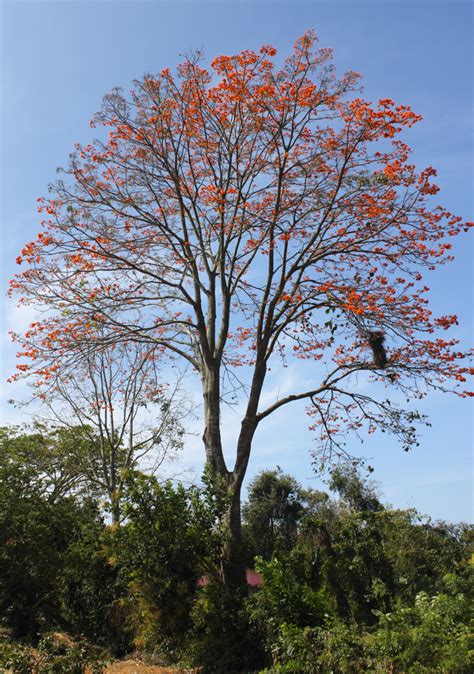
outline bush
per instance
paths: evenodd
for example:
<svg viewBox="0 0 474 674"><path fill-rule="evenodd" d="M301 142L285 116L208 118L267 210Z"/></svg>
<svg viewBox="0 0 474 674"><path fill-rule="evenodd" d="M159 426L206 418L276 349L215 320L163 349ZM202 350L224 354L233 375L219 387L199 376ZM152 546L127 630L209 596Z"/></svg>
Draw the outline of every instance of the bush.
<svg viewBox="0 0 474 674"><path fill-rule="evenodd" d="M292 625L281 624L277 638L272 647L273 667L270 672L278 674L320 674L325 671L334 674L363 674L369 671L364 653L364 645L359 632L353 627L341 622L336 622L330 627L303 628Z"/></svg>
<svg viewBox="0 0 474 674"><path fill-rule="evenodd" d="M253 623L259 630L266 645L267 652L270 653L283 625L300 627L307 626L311 627L323 624L329 616L330 604L324 589L314 590L305 582L303 573L297 562L301 561L293 554L285 560L274 559L269 562L256 558L256 568L263 576L263 585L258 588L248 600L249 611Z"/></svg>
<svg viewBox="0 0 474 674"><path fill-rule="evenodd" d="M129 649L132 641L132 634L126 588L120 577L120 571L111 551L113 536L113 532L96 523L91 523L82 529L81 536L70 545L64 555L64 564L58 584L62 615L70 630L75 634L80 634L97 644L109 648L115 655L121 655Z"/></svg>
<svg viewBox="0 0 474 674"><path fill-rule="evenodd" d="M170 483L161 486L155 478L137 475L129 483L124 499L124 509L127 519L126 524L118 529L114 538L114 550L121 569L121 576L129 591L136 647L154 652L168 651L171 660L178 658L185 646L192 623L190 615L197 591L200 576L213 567L220 550L221 540L217 525L220 505L208 487L186 489L181 485L175 487Z"/></svg>
<svg viewBox="0 0 474 674"><path fill-rule="evenodd" d="M245 592L231 591L218 582L211 582L201 589L191 615L193 626L190 636L187 653L191 663L201 666L206 674L228 674L253 672L261 668L266 662L264 649L260 635L250 618L247 605Z"/></svg>
<svg viewBox="0 0 474 674"><path fill-rule="evenodd" d="M384 674L389 671L395 674L467 674L474 671L474 637L469 621L469 603L464 594L441 594L431 597L422 592L417 595L414 605L398 607L395 611L385 614L377 612L378 625L371 631L336 620L326 627L309 628L282 623L271 647L274 667L269 671L280 674L318 674L323 671L335 674Z"/></svg>
<svg viewBox="0 0 474 674"><path fill-rule="evenodd" d="M65 498L52 503L36 493L17 490L14 482L0 481L0 612L5 618L6 625L12 628L17 637L34 636L40 631L61 627L63 623L58 596L58 583L64 564L64 556L69 546L80 536L82 522L98 517L94 508L79 504L73 498Z"/></svg>
<svg viewBox="0 0 474 674"><path fill-rule="evenodd" d="M416 596L414 606L400 607L392 613L379 615L379 627L370 640L370 648L374 661L388 667L390 671L411 674L431 674L449 672L464 674L474 671L474 636L469 614L470 603L464 594L440 594L430 597L424 591Z"/></svg>

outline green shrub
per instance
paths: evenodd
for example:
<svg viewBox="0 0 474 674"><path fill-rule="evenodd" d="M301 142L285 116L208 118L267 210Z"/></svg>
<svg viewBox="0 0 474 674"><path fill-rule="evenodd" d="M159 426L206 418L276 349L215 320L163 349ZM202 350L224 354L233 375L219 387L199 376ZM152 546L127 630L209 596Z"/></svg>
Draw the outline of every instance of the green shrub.
<svg viewBox="0 0 474 674"><path fill-rule="evenodd" d="M266 660L263 646L259 632L251 621L246 602L245 592L227 589L220 582L211 582L201 590L191 613L193 625L188 644L187 652L191 663L203 667L205 674L222 674L247 673L256 671L264 665Z"/></svg>
<svg viewBox="0 0 474 674"><path fill-rule="evenodd" d="M14 485L0 481L0 613L18 637L28 636L33 637L39 632L63 626L59 600L58 583L64 564L64 556L69 546L80 536L81 524L86 520L96 517L96 513L86 506L79 505L73 498L64 498L52 504L35 492L29 493L15 492Z"/></svg>
<svg viewBox="0 0 474 674"><path fill-rule="evenodd" d="M329 616L330 602L324 589L314 590L305 581L304 575L299 565L299 559L295 556L291 556L285 560L273 559L269 562L256 558L256 568L263 576L263 583L251 596L248 601L249 610L252 622L258 628L266 645L267 653L271 652L276 641L280 634L281 626L311 627L323 624Z"/></svg>
<svg viewBox="0 0 474 674"><path fill-rule="evenodd" d="M453 595L441 594L430 598L426 593L418 593L414 606L400 607L391 613L378 615L379 622L372 632L338 621L327 627L305 628L284 624L280 625L278 635L272 646L273 672L288 674L330 672L337 674L385 674L389 671L395 674L465 674L474 671L474 636L469 624L468 600L461 594Z"/></svg>
<svg viewBox="0 0 474 674"><path fill-rule="evenodd" d="M70 630L75 634L80 634L89 640L108 648L117 655L121 655L131 647L132 631L129 624L129 612L127 590L120 577L120 570L112 554L113 531L106 529L101 525L90 524L82 529L81 536L70 545L64 555L64 565L58 584L62 615Z"/></svg>
<svg viewBox="0 0 474 674"><path fill-rule="evenodd" d="M355 627L349 626L339 620L330 627L302 627L284 624L280 625L279 633L272 646L273 667L268 671L275 674L321 674L327 672L333 674L363 674L369 671L365 654L365 648L361 634Z"/></svg>
<svg viewBox="0 0 474 674"><path fill-rule="evenodd" d="M137 475L129 481L124 498L124 509L127 519L126 524L118 529L114 538L113 548L121 569L121 576L128 589L136 647L153 652L170 651L170 660L176 659L186 643L189 631L192 627L191 612L196 595L200 576L214 566L220 552L221 540L218 525L220 504L207 485L203 490L195 487L186 489L182 484L175 487L170 483L161 486L155 478Z"/></svg>
<svg viewBox="0 0 474 674"><path fill-rule="evenodd" d="M380 615L378 628L369 641L371 653L374 661L387 666L391 671L410 674L431 674L449 672L464 674L474 671L474 635L469 614L470 603L464 594L439 594L432 597L423 592L417 595L413 606L397 608L394 612Z"/></svg>

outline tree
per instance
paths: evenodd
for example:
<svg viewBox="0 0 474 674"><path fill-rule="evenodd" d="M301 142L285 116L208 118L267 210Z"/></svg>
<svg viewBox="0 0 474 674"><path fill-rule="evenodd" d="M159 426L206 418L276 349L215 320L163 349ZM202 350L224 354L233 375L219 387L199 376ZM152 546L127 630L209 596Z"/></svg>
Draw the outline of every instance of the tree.
<svg viewBox="0 0 474 674"><path fill-rule="evenodd" d="M337 501L319 498L317 505L301 519L298 541L286 555L274 557L271 561L257 560L257 566L265 581L247 601L252 621L259 630L268 653L273 659L273 671L297 672L468 671L472 653L469 643L469 615L465 612L472 594L472 571L469 567L469 531L465 525L448 525L442 522L433 523L412 510L396 511L375 497L373 488L355 470L334 470L331 485L341 495Z"/></svg>
<svg viewBox="0 0 474 674"><path fill-rule="evenodd" d="M182 420L190 411L190 404L179 391L179 380L174 387L159 383L159 375L155 359L149 349L139 344L120 343L100 350L84 345L74 362L58 371L53 385L41 387L36 394L44 401L54 421L54 426L36 422L31 429L7 428L0 429L1 462L8 460L16 463L53 500L59 496L83 491L106 496L113 523L119 523L121 515L121 498L127 474L138 467L145 472L156 474L166 460L173 460L182 447L184 432Z"/></svg>
<svg viewBox="0 0 474 674"><path fill-rule="evenodd" d="M467 395L462 386L467 372L455 340L434 336L435 331L456 325L456 316L431 316L421 272L449 260L449 238L471 225L429 201L438 190L431 180L436 172L431 166L418 173L409 160L409 147L397 136L422 118L407 107L384 97L375 105L359 96L359 76L352 72L336 78L330 49L317 49L313 32L297 39L293 52L277 71L273 46L215 58L208 71L197 53L186 58L174 76L168 69L135 83L130 100L117 88L110 93L91 124L105 130L101 137L87 146L77 146L63 177L52 188L52 198L39 200L39 210L47 215L38 238L25 246L17 261L28 266L11 281L24 303L49 307L49 314L34 322L23 337L19 372L50 383L86 342L99 346L133 340L191 364L202 385L206 464L227 482L232 499L227 518L236 549L241 538L240 495L255 432L264 419L291 402L306 400L314 429L320 429L325 458L344 452L343 439L346 430L391 430L408 447L415 442L416 411L402 409L381 394L385 384L417 400L430 388ZM265 404L261 395L273 360L305 359L314 364L313 384ZM243 413L233 466L225 462L221 434L222 405L236 390L243 399ZM243 568L230 563L228 576L243 579ZM373 387L357 387L364 372Z"/></svg>
<svg viewBox="0 0 474 674"><path fill-rule="evenodd" d="M51 503L70 495L90 496L95 490L84 474L83 466L86 457L90 457L98 451L95 443L92 447L89 438L78 428L68 428L49 427L36 422L32 427L0 427L0 477L12 484L17 483L19 492L23 489L22 485L26 484Z"/></svg>
<svg viewBox="0 0 474 674"><path fill-rule="evenodd" d="M53 384L40 388L40 396L48 405L57 421L72 428L77 427L88 442L89 452L78 455L80 470L89 483L108 497L113 522L118 524L121 514L121 498L127 474L138 466L150 473L156 473L165 460L171 460L182 447L184 432L182 420L190 411L189 404L179 392L179 382L173 387L161 383L154 350L140 343L120 342L97 349L86 344L76 354L76 360L59 369Z"/></svg>
<svg viewBox="0 0 474 674"><path fill-rule="evenodd" d="M337 466L332 472L329 484L330 489L337 492L342 500L349 505L351 509L361 512L378 512L384 509L373 487L365 482L360 475L356 466L350 465Z"/></svg>
<svg viewBox="0 0 474 674"><path fill-rule="evenodd" d="M22 467L21 461L13 461L8 456L0 464L0 614L6 625L12 628L14 635L36 637L39 629L50 629L61 625L62 620L58 586L64 563L64 557L69 546L80 536L81 528L88 526L100 530L98 509L93 501L86 500L82 503L60 492L46 491L40 481L30 479L35 473L31 466Z"/></svg>
<svg viewBox="0 0 474 674"><path fill-rule="evenodd" d="M281 468L274 470L263 471L254 478L249 487L248 500L243 509L245 532L254 553L261 556L266 560L270 560L275 552L290 550L295 544L298 531L298 524L305 512L305 494L301 486L293 477L282 473Z"/></svg>

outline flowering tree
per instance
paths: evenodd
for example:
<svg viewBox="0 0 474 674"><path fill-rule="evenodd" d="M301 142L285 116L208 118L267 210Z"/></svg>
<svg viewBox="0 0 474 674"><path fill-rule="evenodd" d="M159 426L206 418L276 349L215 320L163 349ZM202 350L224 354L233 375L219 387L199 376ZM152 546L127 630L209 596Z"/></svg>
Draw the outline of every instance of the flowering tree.
<svg viewBox="0 0 474 674"><path fill-rule="evenodd" d="M37 239L24 247L17 262L28 267L11 281L22 302L46 306L49 312L22 336L20 372L48 383L85 343L100 345L135 340L190 363L202 382L206 460L212 471L224 478L233 497L227 520L235 543L240 539L240 493L256 429L263 419L293 401L306 400L314 429L319 428L325 456L343 451L342 435L348 430L384 428L395 432L407 447L415 441L413 421L416 415L358 389L354 373L367 372L370 381L384 383L418 399L429 389L456 390L462 397L466 371L456 341L434 334L456 324L456 316L433 317L428 308L422 272L450 259L448 238L471 225L429 201L438 189L431 181L436 172L430 167L418 172L409 160L410 150L398 135L421 119L408 107L383 98L376 105L360 97L358 74L350 72L338 79L333 68L331 49L317 49L315 36L310 32L299 39L280 70L274 64L274 47L214 58L209 71L198 53L185 59L174 76L168 69L136 83L129 99L118 89L105 97L103 107L90 124L109 131L88 146L77 146L62 180L52 186L52 199L39 199L39 210L47 215ZM261 401L269 365L275 358L319 361L320 380L307 390L298 390L263 407ZM240 385L245 404L233 467L225 464L221 437L221 405L229 389Z"/></svg>

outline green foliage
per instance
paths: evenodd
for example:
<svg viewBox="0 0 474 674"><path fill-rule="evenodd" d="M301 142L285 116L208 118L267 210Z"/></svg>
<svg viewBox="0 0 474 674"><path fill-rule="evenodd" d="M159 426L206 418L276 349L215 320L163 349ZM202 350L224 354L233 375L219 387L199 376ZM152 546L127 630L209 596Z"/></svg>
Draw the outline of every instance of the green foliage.
<svg viewBox="0 0 474 674"><path fill-rule="evenodd" d="M14 635L36 640L38 634L50 629L65 629L121 651L124 639L122 626L117 625L117 572L108 564L103 549L104 526L95 502L65 494L67 481L57 482L59 472L54 473L56 489L47 466L57 465L57 455L67 440L50 433L39 435L21 435L1 429L2 452L0 458L0 611L4 624L13 630ZM42 471L51 477L43 479L38 476L39 464ZM47 447L51 448L52 456L48 458ZM31 450L31 463L27 460Z"/></svg>
<svg viewBox="0 0 474 674"><path fill-rule="evenodd" d="M335 622L332 626L311 628L283 624L272 649L274 664L270 672L277 674L319 674L323 672L330 672L334 674L363 674L369 671L360 632L354 626L339 622Z"/></svg>
<svg viewBox="0 0 474 674"><path fill-rule="evenodd" d="M259 633L252 621L246 604L244 592L229 591L222 583L213 581L200 590L192 611L193 628L189 636L187 652L191 662L202 667L205 674L232 674L240 672L253 672L261 668L265 662L265 654Z"/></svg>
<svg viewBox="0 0 474 674"><path fill-rule="evenodd" d="M63 566L63 556L68 547L80 534L82 523L97 517L97 512L89 503L82 504L69 497L57 499L53 502L43 496L35 485L30 485L26 474L17 470L15 465L3 465L0 470L0 613L18 636L35 634L40 630L54 627L61 623L61 618L57 582Z"/></svg>
<svg viewBox="0 0 474 674"><path fill-rule="evenodd" d="M282 624L272 647L273 665L271 672L290 674L330 672L337 674L384 674L389 671L395 674L468 674L474 670L474 636L469 615L469 602L463 594L450 595L441 594L430 597L424 592L418 594L413 606L401 606L388 614L378 613L379 622L371 631L337 620L328 626L313 628Z"/></svg>
<svg viewBox="0 0 474 674"><path fill-rule="evenodd" d="M422 517L414 510L401 511L395 510L386 510L378 518L388 562L392 566L395 584L395 596L410 603L421 590L435 595L440 589L440 580L447 574L460 572L461 567L469 557L470 551L469 528L465 525L455 525L442 522L433 523L429 518Z"/></svg>
<svg viewBox="0 0 474 674"><path fill-rule="evenodd" d="M123 654L135 647L164 664L200 665L207 674L257 671L267 664L274 673L392 674L466 674L474 670L474 648L469 602L473 597L472 528L428 520L412 510L398 511L383 505L373 489L353 469L333 471L330 487L340 495L337 500L322 492L306 491L280 470L266 471L254 480L245 512L245 532L249 565L259 570L264 584L247 592L227 586L221 569L228 543L223 522L230 501L226 484L207 474L202 487L174 486L137 473L129 475L122 503L126 518L121 525L105 526L97 504L77 482L64 481L46 467L56 465L61 446L74 456L73 436L61 437L45 429L37 435L0 430L0 635L10 635L17 642L0 644L0 671L54 673L100 672L107 653ZM253 558L254 550L261 550L264 556Z"/></svg>
<svg viewBox="0 0 474 674"><path fill-rule="evenodd" d="M376 513L344 512L328 524L317 517L307 524L307 531L316 532L315 544L311 542L311 537L302 540L300 546L313 565L319 568L319 580L333 597L338 615L345 619L370 624L373 620L373 609L388 609L393 585L393 571L387 560Z"/></svg>
<svg viewBox="0 0 474 674"><path fill-rule="evenodd" d="M116 530L115 549L123 578L127 580L136 636L135 643L140 648L156 649L163 645L169 650L178 652L192 624L190 614L197 590L199 577L204 573L215 573L215 559L222 544L218 523L221 503L208 484L203 490L195 487L186 489L181 485L174 487L170 482L160 485L155 478L136 474L129 482L124 498L124 510L127 520L125 525Z"/></svg>
<svg viewBox="0 0 474 674"><path fill-rule="evenodd" d="M349 506L352 510L360 512L378 512L384 509L374 489L363 480L355 466L351 465L340 465L331 471L331 477L329 483L329 488L333 491L337 492L344 503Z"/></svg>
<svg viewBox="0 0 474 674"><path fill-rule="evenodd" d="M28 489L34 488L35 493L45 496L51 503L57 499L71 494L92 495L94 491L87 479L83 469L86 459L90 460L91 452L91 442L82 428L71 428L49 427L37 423L30 427L0 427L0 480L4 481L8 477L20 482L23 486L28 485Z"/></svg>
<svg viewBox="0 0 474 674"><path fill-rule="evenodd" d="M265 582L250 599L252 617L264 636L267 652L273 659L273 672L414 672L465 672L472 668L467 614L461 610L472 590L468 560L471 535L467 527L432 522L413 511L396 511L384 508L375 493L353 470L334 472L330 486L340 494L339 502L318 499L300 520L297 541L291 552L268 563L257 562Z"/></svg>
<svg viewBox="0 0 474 674"><path fill-rule="evenodd" d="M413 606L400 606L393 612L379 615L379 626L370 639L369 643L373 658L394 672L413 674L429 674L451 672L458 674L467 674L474 670L474 633L469 599L463 594L439 594L432 597L422 591L416 597Z"/></svg>
<svg viewBox="0 0 474 674"><path fill-rule="evenodd" d="M290 476L282 473L281 468L275 470L263 471L253 480L249 487L248 503L243 507L244 527L244 533L247 544L255 556L261 556L268 561L274 553L289 551L295 543L298 530L298 523L304 513L304 492L296 480Z"/></svg>
<svg viewBox="0 0 474 674"><path fill-rule="evenodd" d="M248 603L252 621L260 630L268 649L271 649L271 645L279 633L280 625L298 625L313 626L323 624L328 617L330 609L330 603L324 587L317 590L310 587L304 580L304 573L300 561L296 556L292 555L287 560L279 560L275 558L269 562L257 557L256 568L263 576L263 585L249 598Z"/></svg>
<svg viewBox="0 0 474 674"><path fill-rule="evenodd" d="M63 567L58 584L58 591L63 619L73 633L84 635L88 640L108 648L116 654L123 654L131 645L132 634L129 624L129 615L127 595L127 589L120 576L119 569L111 553L112 541L112 533L109 528L105 529L97 522L91 522L82 528L80 537L73 541L66 551L63 558Z"/></svg>

